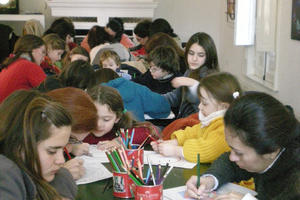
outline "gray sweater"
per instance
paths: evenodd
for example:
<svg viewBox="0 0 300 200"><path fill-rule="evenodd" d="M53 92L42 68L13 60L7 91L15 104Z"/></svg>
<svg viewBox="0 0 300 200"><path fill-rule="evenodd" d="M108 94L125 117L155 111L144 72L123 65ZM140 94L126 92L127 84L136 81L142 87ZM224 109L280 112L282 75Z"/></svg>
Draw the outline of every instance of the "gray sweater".
<svg viewBox="0 0 300 200"><path fill-rule="evenodd" d="M0 200L25 200L23 199L30 200L35 199L36 193L37 193L35 185L31 178L14 163L14 162L3 155L0 155ZM61 168L56 175L54 180L50 183L57 191L63 197L71 199L75 199L77 191L77 187L69 171L65 168Z"/></svg>
<svg viewBox="0 0 300 200"><path fill-rule="evenodd" d="M183 118L188 116L199 111L198 107L200 102L198 97L197 94L192 94L189 89L187 89L185 85L184 87L180 87L175 89L174 90L163 95L168 101L172 108L179 108L178 114L175 118ZM199 80L204 77L210 73L208 68L206 66L202 66L200 70L199 76ZM188 77L191 71L187 70L183 76ZM184 88L186 88L185 93L184 92Z"/></svg>

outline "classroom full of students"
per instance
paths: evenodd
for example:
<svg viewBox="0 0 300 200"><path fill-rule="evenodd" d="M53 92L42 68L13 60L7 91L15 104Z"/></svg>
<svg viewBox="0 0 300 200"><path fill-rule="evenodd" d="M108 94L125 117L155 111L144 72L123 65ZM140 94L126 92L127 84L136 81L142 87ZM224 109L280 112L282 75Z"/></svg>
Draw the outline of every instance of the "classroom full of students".
<svg viewBox="0 0 300 200"><path fill-rule="evenodd" d="M80 43L74 42L75 31L73 21L65 16L55 20L46 32L37 20L29 20L23 27L23 35L14 41L13 49L9 49L1 55L0 78L0 199L10 200L33 199L76 199L77 187L75 182L85 174L84 161L76 156L89 155L90 145L97 145L98 150L118 153L116 149L123 148L125 135L124 129L131 143L142 146L146 145L157 153L166 156L177 157L195 163L211 163L210 169L200 175L191 176L186 185L186 196L195 199L207 199L211 192L230 182L241 183L248 182L257 193L255 197L248 193L244 195L234 192L215 196L214 200L239 200L266 199L291 200L300 199L300 125L291 108L286 106L271 95L256 91L243 91L238 79L232 73L220 71L217 51L213 38L205 32L192 33L184 48L180 39L167 20L162 18L140 21L133 30L134 41L125 33L123 23L121 18L112 18L105 27L96 25L90 28L88 33Z"/></svg>

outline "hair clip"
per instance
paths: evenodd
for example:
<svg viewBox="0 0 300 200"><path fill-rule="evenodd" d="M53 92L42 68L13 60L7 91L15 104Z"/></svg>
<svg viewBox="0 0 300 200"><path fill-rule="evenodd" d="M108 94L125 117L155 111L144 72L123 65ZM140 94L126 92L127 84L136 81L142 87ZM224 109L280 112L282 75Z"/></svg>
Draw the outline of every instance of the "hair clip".
<svg viewBox="0 0 300 200"><path fill-rule="evenodd" d="M239 97L239 92L237 91L233 93L233 98L236 99Z"/></svg>
<svg viewBox="0 0 300 200"><path fill-rule="evenodd" d="M41 114L41 118L43 119L47 118L47 114L46 116L45 111L42 111Z"/></svg>

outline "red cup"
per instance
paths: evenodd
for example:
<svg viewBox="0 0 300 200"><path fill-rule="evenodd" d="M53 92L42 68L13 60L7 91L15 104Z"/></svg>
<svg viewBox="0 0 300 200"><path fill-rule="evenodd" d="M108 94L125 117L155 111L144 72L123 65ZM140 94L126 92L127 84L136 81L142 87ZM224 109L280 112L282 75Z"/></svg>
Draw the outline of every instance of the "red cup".
<svg viewBox="0 0 300 200"><path fill-rule="evenodd" d="M132 185L134 184L130 177L128 176L127 172L113 172L113 196L120 198L133 198L133 194Z"/></svg>
<svg viewBox="0 0 300 200"><path fill-rule="evenodd" d="M127 157L127 158L130 163L131 166L133 161L133 167L139 168L138 167L138 160L140 161L141 165L142 168L144 164L144 150L143 148L139 149L138 150L139 145L132 145L133 149L125 149L125 150Z"/></svg>
<svg viewBox="0 0 300 200"><path fill-rule="evenodd" d="M163 198L163 184L158 184L160 185L144 185L140 186L136 185L135 188L135 200L162 200Z"/></svg>

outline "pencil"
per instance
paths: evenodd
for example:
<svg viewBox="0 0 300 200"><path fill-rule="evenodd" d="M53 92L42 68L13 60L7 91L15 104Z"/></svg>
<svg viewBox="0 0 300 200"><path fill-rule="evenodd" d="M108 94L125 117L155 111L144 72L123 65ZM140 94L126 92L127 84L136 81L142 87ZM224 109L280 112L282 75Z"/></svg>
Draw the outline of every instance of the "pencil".
<svg viewBox="0 0 300 200"><path fill-rule="evenodd" d="M154 177L152 166L151 163L149 159L149 157L147 157L148 164L150 169L151 177L152 175L153 184L156 185L155 179L155 175Z"/></svg>
<svg viewBox="0 0 300 200"><path fill-rule="evenodd" d="M161 182L163 182L166 178L173 168L175 166L171 166L164 175Z"/></svg>
<svg viewBox="0 0 300 200"><path fill-rule="evenodd" d="M197 188L199 188L200 184L200 155L198 152L197 157Z"/></svg>
<svg viewBox="0 0 300 200"><path fill-rule="evenodd" d="M142 143L139 147L138 150L140 150L145 144L148 140L150 136L148 134L148 136Z"/></svg>
<svg viewBox="0 0 300 200"><path fill-rule="evenodd" d="M71 160L72 159L66 147L64 147L64 151L66 154L69 160Z"/></svg>

